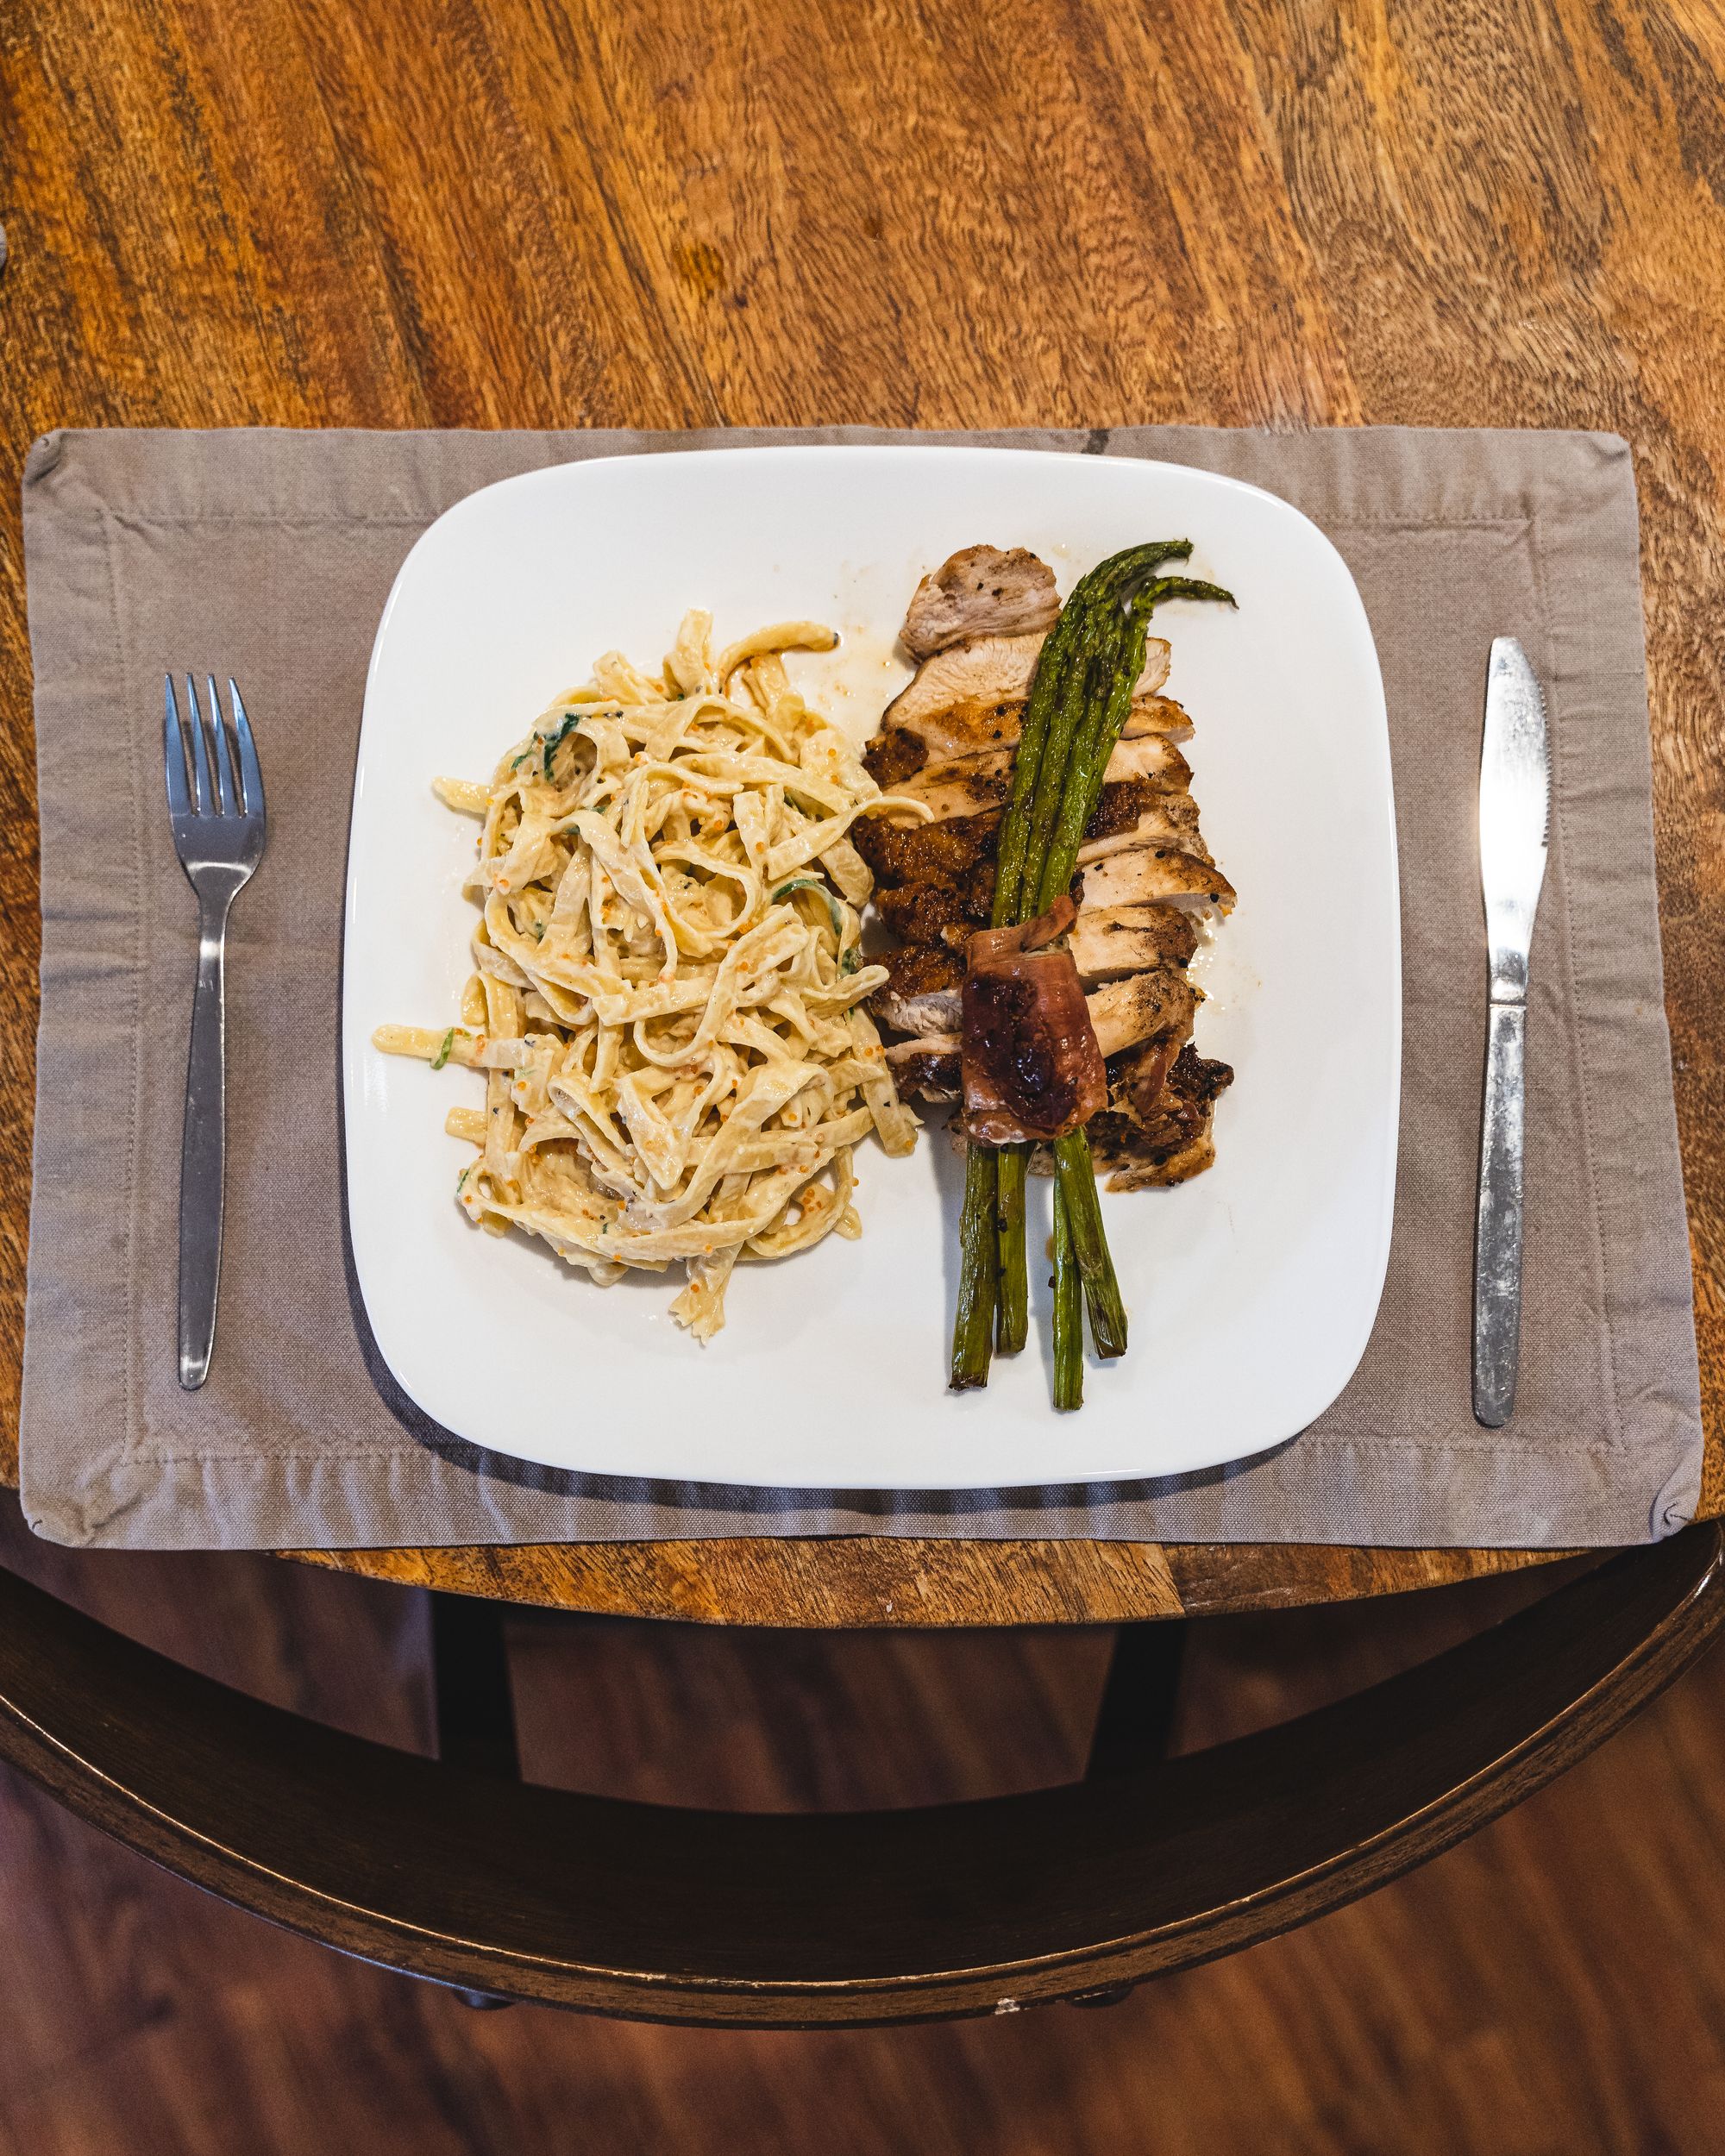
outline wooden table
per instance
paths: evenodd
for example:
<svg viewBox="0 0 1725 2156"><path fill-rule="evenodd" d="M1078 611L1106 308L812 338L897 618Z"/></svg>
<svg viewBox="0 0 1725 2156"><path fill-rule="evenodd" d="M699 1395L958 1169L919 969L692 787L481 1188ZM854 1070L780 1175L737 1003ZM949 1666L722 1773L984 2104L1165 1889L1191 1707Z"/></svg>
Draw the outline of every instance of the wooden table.
<svg viewBox="0 0 1725 2156"><path fill-rule="evenodd" d="M0 30L4 341L0 895L12 931L0 945L0 1345L6 1399L16 1400L28 1223L36 959L29 680L16 479L30 438L52 425L662 426L867 422L900 426L1409 423L1611 428L1634 444L1641 495L1662 908L1709 1435L1703 1511L1725 1509L1720 1413L1725 1376L1725 788L1714 753L1725 631L1716 570L1725 473L1725 21L1619 0L1333 9L1326 0L1042 1L761 0L44 0ZM605 1611L806 1625L1095 1620L1342 1598L1438 1583L1538 1561L1524 1553L844 1539L328 1553L320 1561L404 1581Z"/></svg>

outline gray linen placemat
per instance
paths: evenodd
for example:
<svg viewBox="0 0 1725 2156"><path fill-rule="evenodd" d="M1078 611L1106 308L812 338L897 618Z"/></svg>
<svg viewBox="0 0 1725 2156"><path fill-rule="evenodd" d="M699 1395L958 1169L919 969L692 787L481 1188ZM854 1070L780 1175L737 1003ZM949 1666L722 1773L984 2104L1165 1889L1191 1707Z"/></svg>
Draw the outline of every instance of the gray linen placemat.
<svg viewBox="0 0 1725 2156"><path fill-rule="evenodd" d="M1406 1048L1395 1246L1378 1324L1358 1375L1319 1425L1271 1456L1206 1476L1132 1484L954 1494L801 1493L568 1476L479 1451L424 1421L378 1365L346 1273L337 1140L337 975L348 797L367 654L392 577L420 530L463 494L503 475L578 457L760 441L903 440L859 429L794 435L60 433L35 446L24 479L43 837L43 998L22 1435L23 1502L38 1532L73 1544L135 1547L351 1545L835 1532L1549 1546L1632 1543L1672 1532L1694 1513L1703 1454L1690 1274L1657 931L1635 494L1627 445L1604 436L1364 430L1296 436L1137 429L957 438L1190 462L1260 483L1298 504L1334 538L1360 584L1384 666L1393 738L1404 909ZM1471 1222L1484 1019L1483 936L1471 828L1488 640L1518 634L1547 686L1556 759L1552 852L1534 965L1525 1327L1519 1407L1502 1432L1480 1430L1469 1412ZM196 915L171 847L160 773L160 680L167 666L233 671L246 686L269 779L270 853L233 916L228 1232L218 1348L208 1387L188 1398L174 1380L175 1194Z"/></svg>

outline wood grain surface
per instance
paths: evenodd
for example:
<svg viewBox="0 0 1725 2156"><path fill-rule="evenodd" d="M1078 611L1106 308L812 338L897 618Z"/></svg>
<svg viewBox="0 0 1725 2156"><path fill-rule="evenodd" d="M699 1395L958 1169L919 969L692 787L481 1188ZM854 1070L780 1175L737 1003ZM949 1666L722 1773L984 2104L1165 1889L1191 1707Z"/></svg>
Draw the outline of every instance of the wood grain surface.
<svg viewBox="0 0 1725 2156"><path fill-rule="evenodd" d="M1725 2092L1725 1940L1716 1883L1725 1828L1725 1655L1714 1654L1562 1780L1422 1870L1283 1938L1148 1986L1109 2012L1050 2009L973 2022L810 2034L666 2028L520 2009L473 2015L447 1994L278 1931L155 1869L11 1771L0 1771L0 2156L487 2156L652 2150L683 2156L1712 2156ZM792 1634L521 1615L508 1626L524 1764L536 1781L633 1800L796 1813L923 1805L1052 1784L1082 1768L1109 1645L1097 1630ZM425 1597L248 1556L72 1552L35 1541L0 1494L0 1561L183 1663L302 1714L411 1750L429 1745ZM1416 1662L1506 1612L1532 1583L1524 1576L1372 1604L1209 1620L1191 1628L1177 1740L1189 1750L1278 1722Z"/></svg>
<svg viewBox="0 0 1725 2156"><path fill-rule="evenodd" d="M35 962L33 767L16 476L30 439L51 425L445 425L1409 423L1610 427L1634 445L1641 497L1662 908L1709 1438L1703 1509L1725 1507L1725 784L1715 751L1725 636L1717 575L1725 465L1725 22L1716 10L1591 0L1331 6L1323 0L1063 0L963 9L953 0L48 0L0 15L0 207L11 255L0 282L0 448L13 479L0 496L0 1385L16 1402L28 1222ZM1380 1593L1534 1560L1516 1555L1072 1544L739 1543L343 1555L345 1567L542 1601L714 1618L831 1624L1099 1619Z"/></svg>

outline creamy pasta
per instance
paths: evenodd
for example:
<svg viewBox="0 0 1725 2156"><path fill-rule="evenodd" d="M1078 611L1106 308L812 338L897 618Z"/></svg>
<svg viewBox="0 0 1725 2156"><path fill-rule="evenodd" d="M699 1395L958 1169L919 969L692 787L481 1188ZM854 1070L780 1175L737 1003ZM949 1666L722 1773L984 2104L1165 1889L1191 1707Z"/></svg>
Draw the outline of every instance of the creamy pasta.
<svg viewBox="0 0 1725 2156"><path fill-rule="evenodd" d="M646 675L615 652L596 662L590 683L555 701L499 762L489 783L437 780L441 799L481 819L477 862L464 887L480 908L457 1024L444 1030L384 1025L373 1037L379 1050L485 1071L486 1106L451 1109L445 1128L479 1149L457 1182L458 1201L482 1229L524 1228L603 1284L630 1269L687 1269L672 1313L702 1340L723 1326L725 1288L737 1260L785 1257L835 1233L856 1236L854 1150L872 1129L890 1155L914 1146L917 1119L900 1100L865 1000L888 977L861 954L860 918L872 878L846 833L859 816L926 818L924 804L881 793L848 740L790 686L783 654L834 646L832 631L806 621L764 628L712 657L711 617L688 612L659 676Z"/></svg>

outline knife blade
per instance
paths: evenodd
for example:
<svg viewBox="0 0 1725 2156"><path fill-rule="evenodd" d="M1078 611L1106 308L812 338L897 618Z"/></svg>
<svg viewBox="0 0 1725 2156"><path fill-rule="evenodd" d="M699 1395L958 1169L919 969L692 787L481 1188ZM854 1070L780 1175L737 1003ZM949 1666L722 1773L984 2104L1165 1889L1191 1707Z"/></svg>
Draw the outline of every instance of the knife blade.
<svg viewBox="0 0 1725 2156"><path fill-rule="evenodd" d="M1502 1427L1514 1407L1518 1372L1521 1294L1527 993L1534 926L1546 865L1551 775L1546 711L1540 686L1518 640L1501 636L1492 642L1488 671L1478 805L1479 851L1489 954L1489 1018L1476 1232L1472 1408L1484 1426Z"/></svg>

